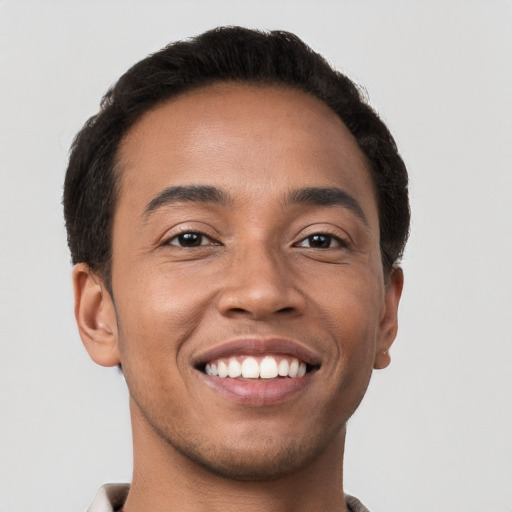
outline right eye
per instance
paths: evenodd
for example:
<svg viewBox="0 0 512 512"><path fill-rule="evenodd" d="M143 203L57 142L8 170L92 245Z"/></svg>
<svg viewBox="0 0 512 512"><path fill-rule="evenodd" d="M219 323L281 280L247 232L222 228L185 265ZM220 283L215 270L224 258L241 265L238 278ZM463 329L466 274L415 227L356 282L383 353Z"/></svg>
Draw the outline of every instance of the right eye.
<svg viewBox="0 0 512 512"><path fill-rule="evenodd" d="M217 243L203 233L195 232L184 232L169 239L166 243L169 245L176 246L184 248L191 248L209 245L219 245Z"/></svg>

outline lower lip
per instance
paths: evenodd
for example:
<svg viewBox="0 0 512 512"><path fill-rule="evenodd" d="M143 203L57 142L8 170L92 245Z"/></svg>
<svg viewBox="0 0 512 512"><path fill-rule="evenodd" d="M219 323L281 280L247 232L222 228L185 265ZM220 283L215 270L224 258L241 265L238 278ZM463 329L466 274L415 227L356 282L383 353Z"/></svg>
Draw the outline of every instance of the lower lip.
<svg viewBox="0 0 512 512"><path fill-rule="evenodd" d="M308 373L302 377L290 378L263 379L253 380L246 380L230 378L222 378L201 373L202 376L213 389L233 401L244 405L257 406L273 405L289 399L304 389L311 381L312 374Z"/></svg>

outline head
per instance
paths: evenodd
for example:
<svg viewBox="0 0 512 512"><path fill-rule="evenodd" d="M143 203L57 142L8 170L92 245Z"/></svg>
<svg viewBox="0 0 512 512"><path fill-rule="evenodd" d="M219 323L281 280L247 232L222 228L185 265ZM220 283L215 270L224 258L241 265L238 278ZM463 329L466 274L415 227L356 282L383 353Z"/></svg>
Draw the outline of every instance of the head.
<svg viewBox="0 0 512 512"><path fill-rule="evenodd" d="M64 202L70 246L74 261L75 309L81 336L93 360L107 366L121 364L130 390L134 435L144 446L137 453L148 453L155 444L224 477L251 480L275 478L298 471L342 446L345 423L361 401L373 370L389 364L388 350L396 335L398 303L402 286L401 272L395 264L405 245L409 220L406 171L390 134L351 82L291 34L278 32L268 34L237 28L210 31L190 41L176 43L140 62L125 74L104 99L100 113L86 124L73 145L65 187ZM268 380L241 375L245 364L272 375ZM288 365L288 376L277 377L281 367ZM294 374L296 362L305 374Z"/></svg>
<svg viewBox="0 0 512 512"><path fill-rule="evenodd" d="M344 75L333 68L294 34L278 31L267 33L236 27L214 29L192 39L174 43L134 65L104 96L99 113L89 119L73 142L65 183L63 203L69 245L73 263L84 262L101 276L110 289L113 221L121 176L117 164L118 149L123 137L144 113L167 100L189 91L216 83L231 82L273 85L301 90L318 98L337 114L354 137L368 163L377 195L380 229L380 244L384 275L388 275L392 267L401 257L407 240L410 220L406 169L389 130L366 102L359 89Z"/></svg>

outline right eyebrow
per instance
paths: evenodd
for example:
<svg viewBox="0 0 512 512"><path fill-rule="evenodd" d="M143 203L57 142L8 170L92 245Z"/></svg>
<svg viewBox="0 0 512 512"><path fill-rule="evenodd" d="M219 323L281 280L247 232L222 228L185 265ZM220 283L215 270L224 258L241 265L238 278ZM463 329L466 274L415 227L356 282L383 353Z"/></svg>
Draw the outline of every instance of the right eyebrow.
<svg viewBox="0 0 512 512"><path fill-rule="evenodd" d="M207 185L189 185L185 186L174 186L166 188L154 197L147 205L141 217L145 219L157 210L165 206L171 205L182 202L218 203L216 204L226 205L232 202L230 198L226 192L218 188Z"/></svg>

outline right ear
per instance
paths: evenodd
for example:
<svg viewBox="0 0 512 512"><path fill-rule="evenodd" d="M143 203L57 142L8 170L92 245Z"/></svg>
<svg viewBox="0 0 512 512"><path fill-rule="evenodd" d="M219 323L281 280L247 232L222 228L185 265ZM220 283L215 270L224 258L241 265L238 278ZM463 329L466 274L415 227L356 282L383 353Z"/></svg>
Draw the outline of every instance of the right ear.
<svg viewBox="0 0 512 512"><path fill-rule="evenodd" d="M102 279L84 263L78 263L73 270L73 281L75 305L75 316L81 339L92 360L101 366L115 366L120 364L120 356L118 344L118 335L116 314L113 301Z"/></svg>

